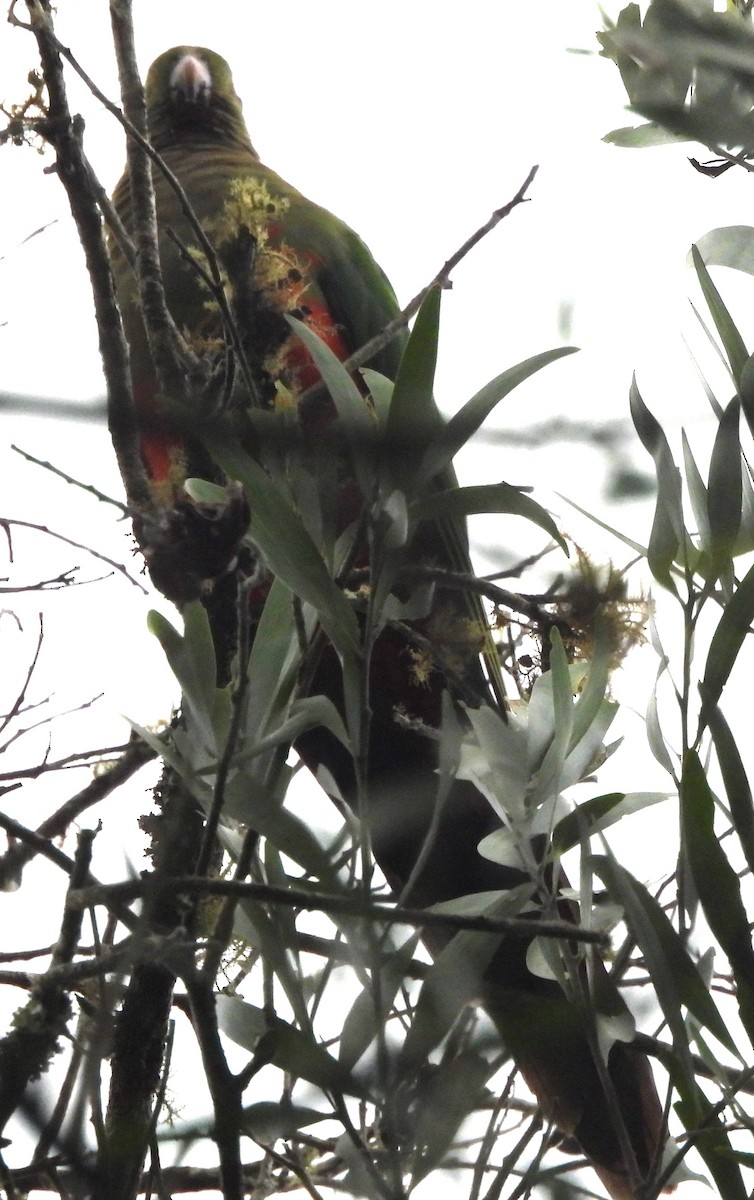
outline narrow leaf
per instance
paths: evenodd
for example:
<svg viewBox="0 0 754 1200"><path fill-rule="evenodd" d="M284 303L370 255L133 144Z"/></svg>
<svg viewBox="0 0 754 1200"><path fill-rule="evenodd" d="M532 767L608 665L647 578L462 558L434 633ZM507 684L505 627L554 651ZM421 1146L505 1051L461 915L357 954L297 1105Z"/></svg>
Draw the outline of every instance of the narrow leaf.
<svg viewBox="0 0 754 1200"><path fill-rule="evenodd" d="M409 495L415 483L418 469L426 447L443 422L433 398L434 377L437 355L441 293L439 287L432 287L428 293L418 313L401 361L385 428L385 464L393 486Z"/></svg>
<svg viewBox="0 0 754 1200"><path fill-rule="evenodd" d="M391 954L380 970L379 989L371 980L358 996L343 1021L339 1050L339 1062L349 1070L353 1069L381 1028L385 1026L397 992L405 978L420 937L418 931Z"/></svg>
<svg viewBox="0 0 754 1200"><path fill-rule="evenodd" d="M291 704L289 717L264 737L243 748L232 760L234 766L245 764L268 750L284 745L290 746L303 734L315 728L324 728L329 730L346 748L350 749L348 735L340 715L332 701L324 695L315 695L301 699Z"/></svg>
<svg viewBox="0 0 754 1200"><path fill-rule="evenodd" d="M280 986L298 1023L310 1033L311 1025L299 969L293 958L292 949L285 941L285 932L289 917L285 916L280 920L276 911L248 898L241 902L234 915L234 936L259 951L267 970ZM244 1015L251 1017L245 1010L239 1009L239 1022ZM247 1044L234 1037L242 1045Z"/></svg>
<svg viewBox="0 0 754 1200"><path fill-rule="evenodd" d="M658 486L658 492L653 523L647 555L648 563L654 577L664 586L675 593L676 588L669 573L684 539L684 532L680 475L675 465L667 439L660 425L644 404L634 380L630 390L630 402L632 418L641 442L654 459Z"/></svg>
<svg viewBox="0 0 754 1200"><path fill-rule="evenodd" d="M265 793L253 781L239 772L233 779L229 787L224 813L235 822L239 822L244 827L242 831L221 824L220 836L224 846L233 858L237 859L243 847L243 831L251 828L273 844L279 851L324 885L338 889L337 878L327 853L305 821L284 807L276 796ZM306 887L305 881L297 880L295 886Z"/></svg>
<svg viewBox="0 0 754 1200"><path fill-rule="evenodd" d="M682 435L682 442L685 476L693 513L696 521L700 544L703 551L709 553L711 544L711 536L709 520L707 488L695 461L684 429Z"/></svg>
<svg viewBox="0 0 754 1200"><path fill-rule="evenodd" d="M733 668L744 640L751 631L751 625L754 618L754 566L752 566L736 589L731 599L726 605L711 641L706 662L703 683L703 698L705 705L716 705ZM705 715L703 707L702 720Z"/></svg>
<svg viewBox="0 0 754 1200"><path fill-rule="evenodd" d="M605 700L611 669L611 643L604 621L598 618L596 624L593 653L586 680L578 696L575 709L571 741L569 752L580 742L594 722Z"/></svg>
<svg viewBox="0 0 754 1200"><path fill-rule="evenodd" d="M561 347L538 354L501 373L478 392L442 427L427 448L420 466L416 485L418 489L440 474L450 464L457 453L475 434L498 403L522 382L550 363L577 351L578 347Z"/></svg>
<svg viewBox="0 0 754 1200"><path fill-rule="evenodd" d="M611 857L597 856L591 860L614 900L623 906L627 922L645 956L648 970L672 1037L675 1050L689 1085L693 1087L694 1073L687 1032L681 1009L685 1005L701 1025L706 1026L722 1044L735 1053L735 1044L697 969L689 957L687 948L660 906L645 887Z"/></svg>
<svg viewBox="0 0 754 1200"><path fill-rule="evenodd" d="M331 1089L366 1099L368 1094L365 1088L356 1081L346 1069L313 1039L278 1017L271 1027L263 1010L251 1005L237 997L219 994L216 999L219 1026L233 1041L295 1077L307 1080L326 1091Z"/></svg>
<svg viewBox="0 0 754 1200"><path fill-rule="evenodd" d="M730 560L741 522L742 504L742 487L741 454L739 435L740 401L735 397L728 405L718 426L710 463L708 494L708 511L711 540L710 550L719 569Z"/></svg>
<svg viewBox="0 0 754 1200"><path fill-rule="evenodd" d="M244 1108L242 1131L257 1141L272 1144L278 1140L292 1137L298 1130L329 1118L332 1114L292 1103L288 1100L279 1102L261 1101Z"/></svg>
<svg viewBox="0 0 754 1200"><path fill-rule="evenodd" d="M423 981L412 1022L400 1054L401 1065L404 1070L413 1069L426 1062L430 1053L445 1037L463 1007L484 993L484 973L500 944L500 936L460 931L437 957ZM530 899L535 885L521 884L488 906L485 915L496 917L517 915Z"/></svg>
<svg viewBox="0 0 754 1200"><path fill-rule="evenodd" d="M268 593L254 639L248 664L249 680L246 720L247 737L258 737L266 731L268 722L274 713L282 713L286 708L295 682L301 655L294 623L294 599L290 591L280 579L274 579Z"/></svg>
<svg viewBox="0 0 754 1200"><path fill-rule="evenodd" d="M373 369L364 367L360 372L368 389L372 402L379 426L384 428L387 420L394 389L394 382L390 379Z"/></svg>
<svg viewBox="0 0 754 1200"><path fill-rule="evenodd" d="M602 140L607 143L625 148L641 148L687 141L691 140L690 136L673 133L652 122L635 127L624 127L618 128L603 136Z"/></svg>
<svg viewBox="0 0 754 1200"><path fill-rule="evenodd" d="M698 248L694 245L691 250L693 263L707 304L727 356L732 373L737 386L749 355L742 337L709 274Z"/></svg>
<svg viewBox="0 0 754 1200"><path fill-rule="evenodd" d="M553 831L552 844L554 852L561 854L580 844L583 838L602 831L629 815L670 798L671 793L663 792L634 792L630 793L616 792L595 797L578 805L577 809L560 820Z"/></svg>
<svg viewBox="0 0 754 1200"><path fill-rule="evenodd" d="M568 555L568 547L550 515L544 508L518 488L503 482L498 484L478 485L437 492L429 495L424 495L410 506L411 518L417 522L427 519L454 518L459 519L472 514L493 512L521 516L543 529Z"/></svg>
<svg viewBox="0 0 754 1200"><path fill-rule="evenodd" d="M750 469L742 454L741 472L742 476L742 501L741 524L733 552L736 556L751 552L754 548L754 490L752 486Z"/></svg>
<svg viewBox="0 0 754 1200"><path fill-rule="evenodd" d="M412 1140L419 1154L419 1161L415 1174L416 1181L425 1178L447 1158L461 1123L474 1109L481 1099L483 1088L495 1068L485 1057L467 1050L455 1057L442 1062L432 1072L424 1086L420 1089L416 1106L412 1114Z"/></svg>
<svg viewBox="0 0 754 1200"><path fill-rule="evenodd" d="M229 478L239 480L245 488L251 511L249 533L264 555L275 575L279 576L292 592L313 606L329 639L341 654L352 657L360 655L360 637L356 618L350 605L331 577L320 553L298 515L264 470L231 438L208 434L205 439L208 449Z"/></svg>
<svg viewBox="0 0 754 1200"><path fill-rule="evenodd" d="M230 706L227 692L216 688L216 661L206 611L198 600L183 606L184 632L183 637L162 614L154 610L150 611L147 619L148 627L160 643L182 691L183 701L190 711L207 749L211 753L219 753L223 746L230 716Z"/></svg>
<svg viewBox="0 0 754 1200"><path fill-rule="evenodd" d="M693 1135L693 1144L701 1156L718 1190L719 1196L725 1200L749 1200L748 1193L741 1176L723 1120L700 1088L695 1087L690 1095L687 1089L680 1089L683 1099L674 1107L687 1131Z"/></svg>
<svg viewBox="0 0 754 1200"><path fill-rule="evenodd" d="M715 748L728 800L732 822L738 837L750 871L754 872L754 801L747 774L729 726L718 706L706 705L705 710L708 724Z"/></svg>
<svg viewBox="0 0 754 1200"><path fill-rule="evenodd" d="M532 781L530 790L542 801L551 793L562 790L559 782L562 769L570 747L574 718L573 692L568 663L559 630L553 628L550 635L551 647L551 667L544 679L550 679L553 724L554 736Z"/></svg>
<svg viewBox="0 0 754 1200"><path fill-rule="evenodd" d="M754 275L754 228L746 226L729 226L714 229L703 235L696 243L697 250L706 266L721 265Z"/></svg>
<svg viewBox="0 0 754 1200"><path fill-rule="evenodd" d="M741 1020L750 1040L754 1045L754 952L748 918L742 900L739 878L725 855L714 829L714 800L697 754L690 750L685 757L681 788L681 809L685 848L695 886L708 924L727 957L736 980L736 994Z"/></svg>
<svg viewBox="0 0 754 1200"><path fill-rule="evenodd" d="M371 415L364 397L360 392L354 380L328 345L305 323L285 313L285 318L310 354L334 402L351 448L354 470L363 496L368 497L372 495L374 474L373 463L377 442L377 427Z"/></svg>

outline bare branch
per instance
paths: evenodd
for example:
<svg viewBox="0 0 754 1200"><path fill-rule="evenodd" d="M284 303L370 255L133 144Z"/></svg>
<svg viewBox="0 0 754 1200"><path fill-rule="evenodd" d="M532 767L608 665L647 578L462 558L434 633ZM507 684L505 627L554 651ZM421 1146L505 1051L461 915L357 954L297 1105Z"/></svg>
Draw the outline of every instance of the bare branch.
<svg viewBox="0 0 754 1200"><path fill-rule="evenodd" d="M346 361L345 366L351 372L369 361L404 329L419 309L429 292L435 287L447 288L452 272L473 248L477 245L504 219L519 205L527 200L526 194L538 170L538 166L534 165L513 198L504 205L493 212L489 219L472 234L448 259L433 278L378 335L363 346Z"/></svg>
<svg viewBox="0 0 754 1200"><path fill-rule="evenodd" d="M145 764L156 757L155 752L139 740L134 740L122 757L106 771L98 775L83 789L72 797L36 829L35 834L47 842L64 834L72 823L95 804L106 798ZM0 859L0 887L3 879L17 879L24 867L38 852L37 847L27 842L10 847Z"/></svg>
<svg viewBox="0 0 754 1200"><path fill-rule="evenodd" d="M29 529L46 535L62 542L86 553L97 560L105 563L127 579L131 583L144 593L148 595L148 589L131 575L123 565L103 554L84 544L55 531L44 525L15 518L2 517L0 521L0 526L8 530L12 527Z"/></svg>
<svg viewBox="0 0 754 1200"><path fill-rule="evenodd" d="M68 483L92 495L98 500L118 508L124 516L129 516L129 511L127 505L103 493L93 486L77 479L69 475L60 468L49 462L40 459L12 443L10 449L17 453L26 460L42 468L59 477Z"/></svg>

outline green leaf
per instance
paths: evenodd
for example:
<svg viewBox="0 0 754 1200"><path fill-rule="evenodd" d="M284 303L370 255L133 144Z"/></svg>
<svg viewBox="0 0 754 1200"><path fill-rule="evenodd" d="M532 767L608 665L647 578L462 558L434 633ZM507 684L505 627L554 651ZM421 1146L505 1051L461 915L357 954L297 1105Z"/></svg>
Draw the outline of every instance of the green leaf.
<svg viewBox="0 0 754 1200"><path fill-rule="evenodd" d="M647 968L673 1040L674 1049L688 1085L694 1087L694 1071L687 1032L681 1009L684 1005L698 1022L709 1029L726 1048L736 1053L735 1044L697 969L689 957L687 947L668 919L661 907L644 886L611 857L595 856L591 861L615 901L623 906L627 923L645 957Z"/></svg>
<svg viewBox="0 0 754 1200"><path fill-rule="evenodd" d="M652 122L635 127L620 127L603 136L602 140L607 143L626 148L642 148L691 141L690 136L683 134L676 134Z"/></svg>
<svg viewBox="0 0 754 1200"><path fill-rule="evenodd" d="M257 1141L271 1145L278 1140L292 1137L299 1130L332 1117L332 1113L319 1111L284 1100L279 1102L261 1101L244 1108L243 1115L242 1131Z"/></svg>
<svg viewBox="0 0 754 1200"><path fill-rule="evenodd" d="M682 1100L674 1106L685 1128L693 1137L693 1144L701 1156L715 1183L720 1197L724 1200L748 1200L748 1194L735 1159L724 1121L700 1088L695 1086L691 1093L686 1089L681 1090Z"/></svg>
<svg viewBox="0 0 754 1200"><path fill-rule="evenodd" d="M681 810L685 849L695 886L708 924L727 957L736 980L736 997L742 1023L754 1046L754 952L748 918L741 896L740 881L723 850L714 829L714 800L697 754L690 750L685 757L681 786Z"/></svg>
<svg viewBox="0 0 754 1200"><path fill-rule="evenodd" d="M401 361L385 428L384 464L393 487L408 494L413 490L419 465L426 447L443 423L433 397L434 377L437 355L441 292L440 287L432 287L425 298L417 316Z"/></svg>
<svg viewBox="0 0 754 1200"><path fill-rule="evenodd" d="M586 735L594 723L605 701L612 664L611 640L603 620L598 617L595 629L594 647L587 676L578 696L573 717L573 726L569 754Z"/></svg>
<svg viewBox="0 0 754 1200"><path fill-rule="evenodd" d="M697 251L706 265L721 265L754 275L754 228L746 226L730 226L715 229L703 235L696 243Z"/></svg>
<svg viewBox="0 0 754 1200"><path fill-rule="evenodd" d="M279 798L263 791L254 781L239 771L228 786L224 814L243 825L244 829L252 829L271 842L284 855L324 884L338 890L338 883L328 854L307 824L281 804ZM223 844L233 858L237 859L243 843L243 832L221 824L220 834ZM305 881L295 880L295 887L306 887Z"/></svg>
<svg viewBox="0 0 754 1200"><path fill-rule="evenodd" d="M729 726L718 705L705 704L705 713L717 756L730 810L732 823L740 842L750 871L754 872L754 802L747 774Z"/></svg>
<svg viewBox="0 0 754 1200"><path fill-rule="evenodd" d="M741 452L739 436L740 402L736 396L728 405L718 426L711 457L708 490L708 511L711 540L711 552L718 571L722 570L730 561L741 524L742 508L742 489Z"/></svg>
<svg viewBox="0 0 754 1200"><path fill-rule="evenodd" d="M196 504L221 507L228 503L228 491L226 487L200 478L190 477L184 481L183 486L186 493Z"/></svg>
<svg viewBox="0 0 754 1200"><path fill-rule="evenodd" d="M160 735L142 726L130 718L126 718L130 727L156 754L160 758L178 774L182 777L192 773L189 764L185 762L172 742L167 740L164 734ZM201 785L203 792L208 793L207 785Z"/></svg>
<svg viewBox="0 0 754 1200"><path fill-rule="evenodd" d="M595 797L579 804L577 808L559 821L553 830L552 845L556 854L561 855L581 842L583 838L602 831L633 813L669 799L672 794L665 792L616 792Z"/></svg>
<svg viewBox="0 0 754 1200"><path fill-rule="evenodd" d="M648 548L631 538L615 527L610 525L562 493L556 492L557 496L587 519L616 538L622 544L640 556L646 558L648 554Z"/></svg>
<svg viewBox="0 0 754 1200"><path fill-rule="evenodd" d="M221 1030L239 1045L282 1070L316 1085L326 1092L331 1090L367 1099L369 1094L366 1088L355 1080L350 1073L320 1045L290 1024L277 1018L271 1026L263 1009L251 1005L237 997L220 994L216 998L218 1021Z"/></svg>
<svg viewBox="0 0 754 1200"><path fill-rule="evenodd" d="M183 607L184 633L183 637L163 615L155 610L150 611L147 619L148 627L160 643L182 691L183 701L201 734L206 750L217 755L221 752L228 732L231 714L230 698L227 689L216 688L216 660L207 613L200 601L193 601Z"/></svg>
<svg viewBox="0 0 754 1200"><path fill-rule="evenodd" d="M341 717L333 702L325 695L313 695L296 701L291 705L288 718L262 738L248 746L244 746L233 758L232 765L239 766L248 762L269 750L284 745L292 746L303 733L315 728L326 728L350 751L349 738Z"/></svg>
<svg viewBox="0 0 754 1200"><path fill-rule="evenodd" d="M744 365L739 383L739 393L743 410L750 432L754 430L754 355Z"/></svg>
<svg viewBox="0 0 754 1200"><path fill-rule="evenodd" d="M277 907L268 908L254 900L245 897L235 910L233 931L235 938L258 950L270 977L274 977L281 988L299 1025L311 1036L311 1026L301 974L289 940L291 924L289 912L280 916ZM221 839L226 847L233 843L221 828ZM245 1012L239 1009L239 1021Z"/></svg>
<svg viewBox="0 0 754 1200"><path fill-rule="evenodd" d="M359 370L369 391L379 427L384 428L387 420L395 385L393 381L373 369L365 367Z"/></svg>
<svg viewBox="0 0 754 1200"><path fill-rule="evenodd" d="M238 480L244 485L251 511L249 534L264 555L272 571L302 600L312 605L328 637L338 652L347 660L359 659L361 652L358 624L352 608L331 577L321 555L298 515L264 470L242 448L236 439L211 433L205 436L207 448L229 478Z"/></svg>
<svg viewBox="0 0 754 1200"><path fill-rule="evenodd" d="M749 466L742 453L742 503L741 522L738 535L734 549L734 555L738 556L751 552L754 548L754 490L752 486ZM749 417L747 413L747 422L749 422ZM754 410L751 415L754 419Z"/></svg>
<svg viewBox="0 0 754 1200"><path fill-rule="evenodd" d="M707 488L699 471L689 444L685 430L681 430L685 474L688 492L697 526L700 544L703 551L709 554L711 546L711 536L708 511L708 501Z"/></svg>
<svg viewBox="0 0 754 1200"><path fill-rule="evenodd" d="M703 708L700 720L705 721L705 705L716 705L733 668L744 640L751 631L751 625L754 618L754 566L752 566L738 586L726 605L710 643L703 681Z"/></svg>
<svg viewBox="0 0 754 1200"><path fill-rule="evenodd" d="M436 958L423 981L412 1022L400 1053L399 1070L406 1071L417 1069L446 1035L464 1006L479 999L484 993L483 975L491 959L500 946L500 936L496 934L482 934L463 931L457 933ZM530 899L536 885L527 883L518 886L501 896L497 896L485 909L485 915L498 918L517 915Z"/></svg>
<svg viewBox="0 0 754 1200"><path fill-rule="evenodd" d="M292 1137L301 1129L324 1120L332 1119L334 1114L330 1111L322 1111L292 1103L289 1099L278 1101L259 1101L243 1108L241 1130L246 1135L262 1143L273 1143L278 1139ZM194 1142L200 1138L214 1138L216 1131L214 1123L207 1117L189 1121L172 1121L161 1126L155 1131L158 1141L177 1144Z"/></svg>
<svg viewBox="0 0 754 1200"><path fill-rule="evenodd" d="M356 476L362 495L366 498L371 497L374 487L374 462L377 443L377 427L371 415L364 397L360 392L354 380L328 345L306 324L285 313L286 320L309 352L335 405L352 452L352 459Z"/></svg>
<svg viewBox="0 0 754 1200"><path fill-rule="evenodd" d="M447 423L443 424L427 448L422 459L414 487L418 490L441 473L450 464L457 453L475 434L498 403L522 382L550 363L577 351L577 347L561 347L534 356L501 373L478 392Z"/></svg>
<svg viewBox="0 0 754 1200"><path fill-rule="evenodd" d="M549 676L551 688L553 737L532 781L539 796L543 799L554 791L561 791L558 782L571 744L574 716L573 688L567 659L559 631L555 627L550 631L551 653L551 667L544 679Z"/></svg>
<svg viewBox="0 0 754 1200"><path fill-rule="evenodd" d="M442 491L423 496L410 505L411 518L416 522L428 519L454 518L459 519L472 514L493 512L521 516L543 529L568 555L568 547L548 512L518 488L503 482L498 484L479 485Z"/></svg>
<svg viewBox="0 0 754 1200"><path fill-rule="evenodd" d="M345 1017L340 1038L339 1061L351 1071L377 1035L379 1029L385 1026L397 992L403 982L420 938L418 931L391 954L380 971L379 989L371 980L359 994ZM379 998L379 1012L376 1006Z"/></svg>
<svg viewBox="0 0 754 1200"><path fill-rule="evenodd" d="M269 722L281 719L287 708L297 676L301 655L294 619L294 598L288 587L279 579L274 579L270 587L253 641L248 667L249 681L246 715L246 737L258 737L267 731Z"/></svg>
<svg viewBox="0 0 754 1200"><path fill-rule="evenodd" d="M460 1125L475 1108L482 1097L484 1087L496 1066L480 1054L464 1051L430 1070L429 1077L420 1089L410 1115L410 1135L419 1159L415 1172L415 1182L425 1178L447 1158Z"/></svg>
<svg viewBox="0 0 754 1200"><path fill-rule="evenodd" d="M660 425L644 404L634 378L630 391L631 415L640 440L654 460L658 486L658 492L653 523L647 555L648 564L655 579L675 594L676 590L670 572L679 550L684 541L685 530L683 520L681 484L680 475L673 459L667 439Z"/></svg>
<svg viewBox="0 0 754 1200"><path fill-rule="evenodd" d="M653 756L662 768L670 775L674 776L674 765L667 748L659 720L656 691L653 691L647 705L646 721L648 746Z"/></svg>
<svg viewBox="0 0 754 1200"><path fill-rule="evenodd" d="M694 245L691 250L692 258L704 296L727 356L733 377L738 387L743 369L749 357L743 339L710 276L698 248Z"/></svg>

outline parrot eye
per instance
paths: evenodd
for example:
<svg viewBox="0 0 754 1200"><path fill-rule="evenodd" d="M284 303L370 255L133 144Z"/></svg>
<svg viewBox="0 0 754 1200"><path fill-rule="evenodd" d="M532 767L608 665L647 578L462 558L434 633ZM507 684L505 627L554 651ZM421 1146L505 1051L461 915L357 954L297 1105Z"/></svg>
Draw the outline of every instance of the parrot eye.
<svg viewBox="0 0 754 1200"><path fill-rule="evenodd" d="M199 58L193 55L185 55L178 60L170 75L169 82L170 97L173 102L206 105L209 101L212 91L212 80L210 72L206 64Z"/></svg>

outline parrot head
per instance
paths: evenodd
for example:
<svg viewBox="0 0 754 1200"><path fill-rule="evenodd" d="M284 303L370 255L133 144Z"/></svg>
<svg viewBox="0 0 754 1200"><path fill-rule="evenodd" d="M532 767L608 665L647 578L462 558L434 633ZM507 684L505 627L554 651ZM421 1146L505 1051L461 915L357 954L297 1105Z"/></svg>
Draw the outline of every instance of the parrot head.
<svg viewBox="0 0 754 1200"><path fill-rule="evenodd" d="M185 141L194 143L198 140L251 146L242 111L242 104L235 90L229 65L219 54L203 47L179 46L166 51L153 62L146 79L146 101L151 140L157 150L162 145Z"/></svg>

